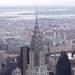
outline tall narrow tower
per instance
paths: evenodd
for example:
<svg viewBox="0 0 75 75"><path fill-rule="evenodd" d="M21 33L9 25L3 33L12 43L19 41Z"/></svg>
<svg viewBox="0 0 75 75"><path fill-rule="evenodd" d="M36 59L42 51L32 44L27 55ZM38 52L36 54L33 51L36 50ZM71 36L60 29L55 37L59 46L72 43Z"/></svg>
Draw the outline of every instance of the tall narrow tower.
<svg viewBox="0 0 75 75"><path fill-rule="evenodd" d="M58 26L58 38L60 41L60 26Z"/></svg>
<svg viewBox="0 0 75 75"><path fill-rule="evenodd" d="M33 34L30 48L29 57L29 64L27 72L26 70L26 75L48 75L47 66L46 67L45 63L44 59L45 61L45 56L44 52L42 39L39 29L37 17L37 7L36 10L36 21L35 25L36 23L35 27L34 34Z"/></svg>
<svg viewBox="0 0 75 75"><path fill-rule="evenodd" d="M39 63L40 59L39 55L41 51L44 55L43 46L42 37L41 37L38 25L37 14L37 8L36 10L36 23L34 33L32 37L31 45L30 50L30 52L33 52L34 58L33 56L34 60L33 58L34 62L33 60L34 66L39 66L40 64ZM44 57L43 60L42 64L44 65ZM31 62L31 61L30 60L30 62Z"/></svg>
<svg viewBox="0 0 75 75"><path fill-rule="evenodd" d="M64 39L66 42L66 26L64 26Z"/></svg>
<svg viewBox="0 0 75 75"><path fill-rule="evenodd" d="M56 40L56 25L54 25L54 37Z"/></svg>

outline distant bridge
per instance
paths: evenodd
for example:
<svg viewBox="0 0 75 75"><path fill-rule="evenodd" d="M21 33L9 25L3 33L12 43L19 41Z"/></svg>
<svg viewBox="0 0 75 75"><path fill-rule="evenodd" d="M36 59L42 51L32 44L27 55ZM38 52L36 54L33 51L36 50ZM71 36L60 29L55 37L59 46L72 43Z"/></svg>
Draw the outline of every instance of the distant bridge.
<svg viewBox="0 0 75 75"><path fill-rule="evenodd" d="M70 44L63 46L58 46L60 47L56 46L49 46L49 51L51 54L60 53L62 51L66 51L68 53L73 52L75 48L75 43L70 43ZM48 47L46 46L45 51L46 49L46 51L47 53L47 49L46 48Z"/></svg>

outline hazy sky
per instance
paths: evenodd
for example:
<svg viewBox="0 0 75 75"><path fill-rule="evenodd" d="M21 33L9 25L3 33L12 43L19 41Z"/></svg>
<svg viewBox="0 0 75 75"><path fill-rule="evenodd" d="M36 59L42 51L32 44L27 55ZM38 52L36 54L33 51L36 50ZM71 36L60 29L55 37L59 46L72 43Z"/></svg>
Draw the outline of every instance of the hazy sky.
<svg viewBox="0 0 75 75"><path fill-rule="evenodd" d="M59 5L64 6L62 5L67 6L75 6L75 0L0 0L0 6L35 6L37 2L37 5L44 6L42 5L51 6L61 6Z"/></svg>

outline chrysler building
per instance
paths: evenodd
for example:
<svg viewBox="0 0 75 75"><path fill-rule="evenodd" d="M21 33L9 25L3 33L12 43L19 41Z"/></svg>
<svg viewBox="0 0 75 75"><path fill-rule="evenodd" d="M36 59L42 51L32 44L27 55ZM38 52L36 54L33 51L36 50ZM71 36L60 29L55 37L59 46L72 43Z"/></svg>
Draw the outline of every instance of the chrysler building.
<svg viewBox="0 0 75 75"><path fill-rule="evenodd" d="M36 20L34 33L32 37L31 45L30 48L29 57L29 61L28 70L26 70L26 75L49 75L49 73L47 69L47 65L45 63L45 55L43 45L42 39L39 29L37 17L37 7L36 9Z"/></svg>

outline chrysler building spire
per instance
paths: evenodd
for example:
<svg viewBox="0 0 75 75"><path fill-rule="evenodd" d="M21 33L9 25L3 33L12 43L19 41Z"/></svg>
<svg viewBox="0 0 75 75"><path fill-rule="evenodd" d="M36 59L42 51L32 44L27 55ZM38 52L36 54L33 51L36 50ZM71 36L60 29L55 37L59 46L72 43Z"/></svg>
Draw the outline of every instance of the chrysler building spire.
<svg viewBox="0 0 75 75"><path fill-rule="evenodd" d="M42 50L43 50L43 45L42 38L40 34L38 23L37 16L37 5L36 8L36 21L35 25L36 23L34 33L32 37L31 46L31 50L33 50L37 52L37 51Z"/></svg>
<svg viewBox="0 0 75 75"><path fill-rule="evenodd" d="M36 25L38 25L37 14L37 4L36 7Z"/></svg>
<svg viewBox="0 0 75 75"><path fill-rule="evenodd" d="M37 15L37 4L36 6L36 20L35 25L35 29L34 33L37 32L39 32L38 22Z"/></svg>
<svg viewBox="0 0 75 75"><path fill-rule="evenodd" d="M43 44L41 35L39 29L37 17L37 5L36 8L36 20L35 25L34 34L33 34L30 48L30 51L33 51L34 55L34 65L37 66L39 65L39 61L40 57L39 59L39 54L42 50L43 52Z"/></svg>

